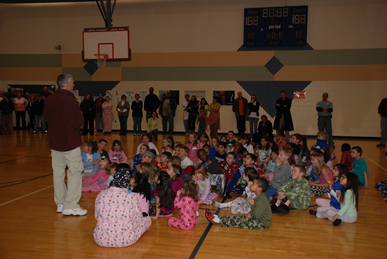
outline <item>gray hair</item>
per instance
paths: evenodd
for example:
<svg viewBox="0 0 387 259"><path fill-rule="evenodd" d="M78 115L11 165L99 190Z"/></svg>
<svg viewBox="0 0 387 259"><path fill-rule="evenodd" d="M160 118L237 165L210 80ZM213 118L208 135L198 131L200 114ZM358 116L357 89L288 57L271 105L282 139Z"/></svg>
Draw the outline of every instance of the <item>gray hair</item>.
<svg viewBox="0 0 387 259"><path fill-rule="evenodd" d="M69 74L64 73L60 75L57 78L57 84L59 89L62 89L66 84L67 83L71 81L72 78L73 80L73 76Z"/></svg>

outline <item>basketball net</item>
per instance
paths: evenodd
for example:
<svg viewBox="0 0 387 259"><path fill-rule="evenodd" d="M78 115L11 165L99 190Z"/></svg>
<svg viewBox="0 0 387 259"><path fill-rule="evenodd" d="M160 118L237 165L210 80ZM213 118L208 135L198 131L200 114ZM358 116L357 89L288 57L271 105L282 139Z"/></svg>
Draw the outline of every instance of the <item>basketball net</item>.
<svg viewBox="0 0 387 259"><path fill-rule="evenodd" d="M108 54L93 54L95 55L97 59L97 63L98 67L106 67L106 61L108 58L109 57Z"/></svg>

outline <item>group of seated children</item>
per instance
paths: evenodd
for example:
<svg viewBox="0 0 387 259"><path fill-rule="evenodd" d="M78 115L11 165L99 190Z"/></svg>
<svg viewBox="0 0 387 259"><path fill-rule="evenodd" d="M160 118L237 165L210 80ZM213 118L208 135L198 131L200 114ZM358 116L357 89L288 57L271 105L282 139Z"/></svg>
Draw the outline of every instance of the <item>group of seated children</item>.
<svg viewBox="0 0 387 259"><path fill-rule="evenodd" d="M158 152L149 134L144 134L133 162L129 161L123 152L120 141L115 140L108 154L104 149L107 140L100 140L98 146L95 141L86 140L82 146L82 157L84 162L83 183L83 191L100 191L99 199L111 198L109 186L122 189L115 191L121 193L123 188L116 185L116 181L127 181L124 185L128 194L132 192L142 194L139 208L142 216L149 218L169 217L168 226L186 230L193 229L197 222L199 206L212 204L215 200L215 206L219 208L230 207L233 214L243 214L247 216L217 216L207 209L205 216L212 224L221 223L221 226L260 229L269 228L273 213L289 213L290 209L305 210L309 207L312 196L322 196L331 200L317 199L317 203L320 207L316 211L310 210L310 213L320 218L329 218L336 227L342 222L355 222L357 217L358 184L368 188L368 171L366 163L361 157L362 151L360 147L349 148L352 160L348 158L348 153L342 155L342 164L333 165L330 145L326 145L328 135L319 131L316 145L309 151L306 144L306 139L299 134L294 134L289 142L279 148L273 140L267 136L262 137L255 151L247 136L242 136L240 141L235 141L232 131L220 139L210 137L210 130L206 129L199 139L193 133L189 134L187 145L175 143L171 137L163 139L163 149L158 162L155 158ZM217 203L218 194L211 191L213 187L221 196L231 198L230 193L242 194L242 196L226 203ZM141 187L137 181L145 182L139 175L145 179L149 189ZM172 217L174 209L180 209L180 218ZM150 226L145 220L141 231L145 232ZM99 245L110 246L112 241L108 244L104 241L96 241ZM343 147L343 152L348 152L348 145ZM99 222L96 229L106 225ZM121 245L131 244L130 240ZM101 208L106 214L106 207Z"/></svg>

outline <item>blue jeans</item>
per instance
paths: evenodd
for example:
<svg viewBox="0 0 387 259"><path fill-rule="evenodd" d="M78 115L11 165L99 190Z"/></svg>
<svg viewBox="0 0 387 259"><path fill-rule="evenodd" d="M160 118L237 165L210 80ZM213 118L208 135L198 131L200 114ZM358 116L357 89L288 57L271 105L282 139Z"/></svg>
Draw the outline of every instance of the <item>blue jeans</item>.
<svg viewBox="0 0 387 259"><path fill-rule="evenodd" d="M269 185L267 191L266 189L265 194L269 201L270 201L270 198L274 195L276 195L278 190L271 185Z"/></svg>
<svg viewBox="0 0 387 259"><path fill-rule="evenodd" d="M184 125L185 133L188 134L188 118L187 120L183 120Z"/></svg>
<svg viewBox="0 0 387 259"><path fill-rule="evenodd" d="M141 133L141 129L142 117L137 117L133 116L133 131L135 135L136 133L140 135Z"/></svg>
<svg viewBox="0 0 387 259"><path fill-rule="evenodd" d="M260 118L250 118L249 116L250 132L250 140L252 140L253 136L253 134L257 133L257 127L259 119Z"/></svg>
<svg viewBox="0 0 387 259"><path fill-rule="evenodd" d="M171 134L173 134L174 126L174 119L173 114L171 114L167 116L162 116L163 133L166 134L167 134L167 126L168 126L167 124L169 123L169 129L168 133Z"/></svg>
<svg viewBox="0 0 387 259"><path fill-rule="evenodd" d="M123 116L119 115L118 118L119 116L120 128L120 135L126 135L127 133L127 122L128 116Z"/></svg>
<svg viewBox="0 0 387 259"><path fill-rule="evenodd" d="M159 132L158 130L152 130L152 134L155 141L157 141L157 137Z"/></svg>
<svg viewBox="0 0 387 259"><path fill-rule="evenodd" d="M318 125L319 131L323 131L325 130L329 135L329 144L330 146L334 146L334 144L332 136L332 132L331 117L318 117Z"/></svg>
<svg viewBox="0 0 387 259"><path fill-rule="evenodd" d="M39 125L39 121L41 121L41 126L43 131L46 131L46 123L45 123L43 115L37 116L39 115L35 115L35 120L34 131L36 131L37 133Z"/></svg>
<svg viewBox="0 0 387 259"><path fill-rule="evenodd" d="M152 115L153 111L146 111L146 122L148 122L148 119L152 117Z"/></svg>
<svg viewBox="0 0 387 259"><path fill-rule="evenodd" d="M386 144L387 138L387 116L383 116L385 117L381 117L381 144Z"/></svg>

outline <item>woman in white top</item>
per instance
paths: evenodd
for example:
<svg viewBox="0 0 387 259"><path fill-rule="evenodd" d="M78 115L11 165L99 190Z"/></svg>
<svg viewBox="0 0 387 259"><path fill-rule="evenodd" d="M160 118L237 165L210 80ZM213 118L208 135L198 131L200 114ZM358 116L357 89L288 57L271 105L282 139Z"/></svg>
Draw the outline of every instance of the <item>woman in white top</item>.
<svg viewBox="0 0 387 259"><path fill-rule="evenodd" d="M20 128L20 118L22 122L22 129L26 129L26 120L25 118L26 108L28 104L28 102L24 97L23 99L22 94L19 90L17 93L17 97L13 99L14 107L15 105L16 124L16 130L19 130Z"/></svg>

